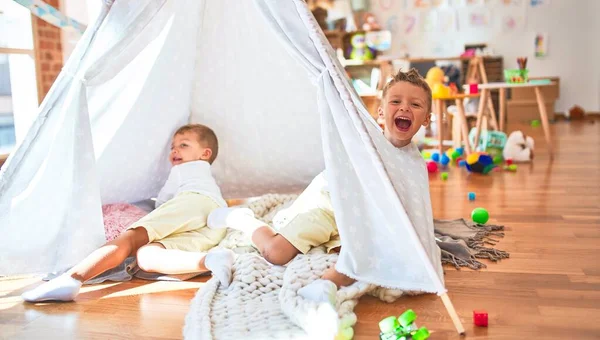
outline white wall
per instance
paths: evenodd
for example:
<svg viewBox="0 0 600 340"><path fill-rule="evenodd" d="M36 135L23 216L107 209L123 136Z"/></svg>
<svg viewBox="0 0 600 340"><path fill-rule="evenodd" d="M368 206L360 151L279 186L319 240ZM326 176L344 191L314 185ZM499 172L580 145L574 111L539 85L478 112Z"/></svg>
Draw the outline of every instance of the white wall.
<svg viewBox="0 0 600 340"><path fill-rule="evenodd" d="M589 45L592 49L590 56L591 61L595 67L595 76L596 92L595 96L596 100L596 104L595 109L589 109L598 113L600 112L600 20L598 20L598 16L600 13L600 1L596 0L590 0L589 5L588 18L592 24L588 37Z"/></svg>
<svg viewBox="0 0 600 340"><path fill-rule="evenodd" d="M550 0L549 5L545 7L533 8L529 6L530 0L525 0L525 22L523 28L514 32L504 32L500 29L502 18L500 5L487 5L491 15L491 27L487 31L470 29L463 24L468 15L468 7L455 7L458 14L459 30L453 33L420 32L405 37L401 31L394 34L393 48L389 54L399 56L404 52L402 45L406 45L411 57L456 56L462 52L465 43L487 43L497 55L503 55L505 68L513 68L517 66L516 57L527 56L531 76L559 76L561 81L560 96L555 109L562 112L574 105L579 105L588 111L600 111L600 24L598 18L600 11L600 0ZM404 14L416 12L404 9L404 0L371 0L370 10L376 15L382 26L398 30ZM534 57L534 38L536 33L548 33L548 55L540 59ZM397 19L395 26L393 19L395 15Z"/></svg>

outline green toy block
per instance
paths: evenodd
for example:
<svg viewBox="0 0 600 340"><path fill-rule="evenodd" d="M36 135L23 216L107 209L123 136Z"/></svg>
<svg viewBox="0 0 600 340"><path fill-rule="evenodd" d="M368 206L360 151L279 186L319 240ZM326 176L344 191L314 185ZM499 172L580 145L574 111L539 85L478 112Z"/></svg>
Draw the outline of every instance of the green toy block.
<svg viewBox="0 0 600 340"><path fill-rule="evenodd" d="M395 331L400 325L397 318L394 316L389 316L379 322L379 327L382 333L390 333Z"/></svg>
<svg viewBox="0 0 600 340"><path fill-rule="evenodd" d="M384 333L380 334L380 340L407 340L407 338L405 336L394 333L387 333L383 334Z"/></svg>
<svg viewBox="0 0 600 340"><path fill-rule="evenodd" d="M446 172L442 172L441 175L441 180L446 181L448 178L448 173Z"/></svg>
<svg viewBox="0 0 600 340"><path fill-rule="evenodd" d="M407 327L413 323L416 319L416 313L411 309L407 309L403 314L398 317L399 324L403 327Z"/></svg>
<svg viewBox="0 0 600 340"><path fill-rule="evenodd" d="M412 340L425 340L429 338L430 337L430 333L427 328L423 327L422 327L413 334L412 335Z"/></svg>

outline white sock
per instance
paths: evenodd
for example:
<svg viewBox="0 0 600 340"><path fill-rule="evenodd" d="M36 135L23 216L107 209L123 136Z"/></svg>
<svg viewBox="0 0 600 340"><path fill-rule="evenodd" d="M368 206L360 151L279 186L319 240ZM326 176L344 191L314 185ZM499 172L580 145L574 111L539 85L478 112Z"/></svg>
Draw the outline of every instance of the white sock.
<svg viewBox="0 0 600 340"><path fill-rule="evenodd" d="M299 290L298 294L308 300L311 300L317 302L328 302L334 306L335 306L336 302L337 286L333 282L328 280L318 279L304 287Z"/></svg>
<svg viewBox="0 0 600 340"><path fill-rule="evenodd" d="M228 288L231 282L232 276L232 268L234 261L234 253L229 249L215 249L208 252L205 258L205 265L220 282L224 287L224 288Z"/></svg>
<svg viewBox="0 0 600 340"><path fill-rule="evenodd" d="M248 235L250 235L258 228L262 226L266 226L266 224L257 220L252 210L245 208L217 208L210 213L207 220L207 224L209 228L214 229L232 228L243 232Z"/></svg>
<svg viewBox="0 0 600 340"><path fill-rule="evenodd" d="M25 301L30 302L55 301L72 301L77 296L82 285L82 282L73 278L69 274L64 274L43 284L33 289L23 293L21 296Z"/></svg>

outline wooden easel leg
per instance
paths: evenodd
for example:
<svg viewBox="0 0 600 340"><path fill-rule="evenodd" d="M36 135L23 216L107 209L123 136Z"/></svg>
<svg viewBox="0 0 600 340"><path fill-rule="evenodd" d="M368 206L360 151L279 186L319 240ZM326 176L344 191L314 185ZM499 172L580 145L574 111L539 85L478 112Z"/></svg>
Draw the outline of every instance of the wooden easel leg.
<svg viewBox="0 0 600 340"><path fill-rule="evenodd" d="M443 124L443 113L442 100L436 98L435 103L435 107L438 132L439 152L440 156L440 158L443 152L443 131L444 133Z"/></svg>
<svg viewBox="0 0 600 340"><path fill-rule="evenodd" d="M479 74L481 78L481 82L484 83L488 83L487 72L486 74L484 62L482 57L478 57L477 60L478 65L479 69Z"/></svg>
<svg viewBox="0 0 600 340"><path fill-rule="evenodd" d="M464 335L465 331L463 326L457 313L450 299L447 294L448 293L445 293L441 295L440 296L445 307L457 331L460 335Z"/></svg>
<svg viewBox="0 0 600 340"><path fill-rule="evenodd" d="M550 152L550 157L553 158L553 151L551 139L547 110L546 109L544 96L539 87L534 87L535 92L541 119L544 132L545 138L548 148Z"/></svg>
<svg viewBox="0 0 600 340"><path fill-rule="evenodd" d="M494 130L498 130L498 125L496 117L496 113L494 108L492 99L491 94L492 93L488 92L488 97L487 102L489 117L489 123L490 127Z"/></svg>
<svg viewBox="0 0 600 340"><path fill-rule="evenodd" d="M504 132L506 116L506 89L504 88L500 88L499 91L499 121L500 119L499 126L499 131Z"/></svg>
<svg viewBox="0 0 600 340"><path fill-rule="evenodd" d="M477 149L481 132L482 123L487 100L488 92L488 90L484 89L481 92L479 107L477 117L476 128L476 132L474 140L474 144L472 147L475 152Z"/></svg>
<svg viewBox="0 0 600 340"><path fill-rule="evenodd" d="M458 113L456 113L452 115L452 136L453 148L457 148L461 147L461 136L462 132L461 127L461 121L459 116Z"/></svg>
<svg viewBox="0 0 600 340"><path fill-rule="evenodd" d="M468 155L472 153L471 148L468 137L468 126L466 118L464 111L464 108L462 100L456 99L455 101L458 111L456 116L458 117L458 122L460 126L457 131L462 131L461 135L465 146L465 154Z"/></svg>

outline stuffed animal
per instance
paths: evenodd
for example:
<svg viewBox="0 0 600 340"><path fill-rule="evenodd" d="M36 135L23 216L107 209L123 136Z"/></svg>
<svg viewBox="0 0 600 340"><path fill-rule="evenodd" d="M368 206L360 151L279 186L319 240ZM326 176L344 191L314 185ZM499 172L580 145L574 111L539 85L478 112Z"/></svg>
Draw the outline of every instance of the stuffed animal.
<svg viewBox="0 0 600 340"><path fill-rule="evenodd" d="M446 97L451 95L451 88L443 84L448 80L443 71L440 67L435 66L428 70L425 80L431 88L433 97L436 98L442 97Z"/></svg>
<svg viewBox="0 0 600 340"><path fill-rule="evenodd" d="M429 86L433 89L434 85L437 84L443 84L445 80L445 75L443 70L439 67L435 66L435 67L430 68L427 73L425 79Z"/></svg>
<svg viewBox="0 0 600 340"><path fill-rule="evenodd" d="M511 159L516 162L528 162L532 160L534 156L534 141L532 137L526 135L521 131L513 131L509 136L506 142L505 146L503 150L503 156L505 160Z"/></svg>
<svg viewBox="0 0 600 340"><path fill-rule="evenodd" d="M351 39L352 50L350 54L350 59L355 60L374 60L374 54L368 46L367 47L365 34L361 33L356 33L358 34L353 35Z"/></svg>
<svg viewBox="0 0 600 340"><path fill-rule="evenodd" d="M364 31L370 31L381 30L381 27L376 18L372 13L366 13L363 17L363 23L362 27Z"/></svg>

